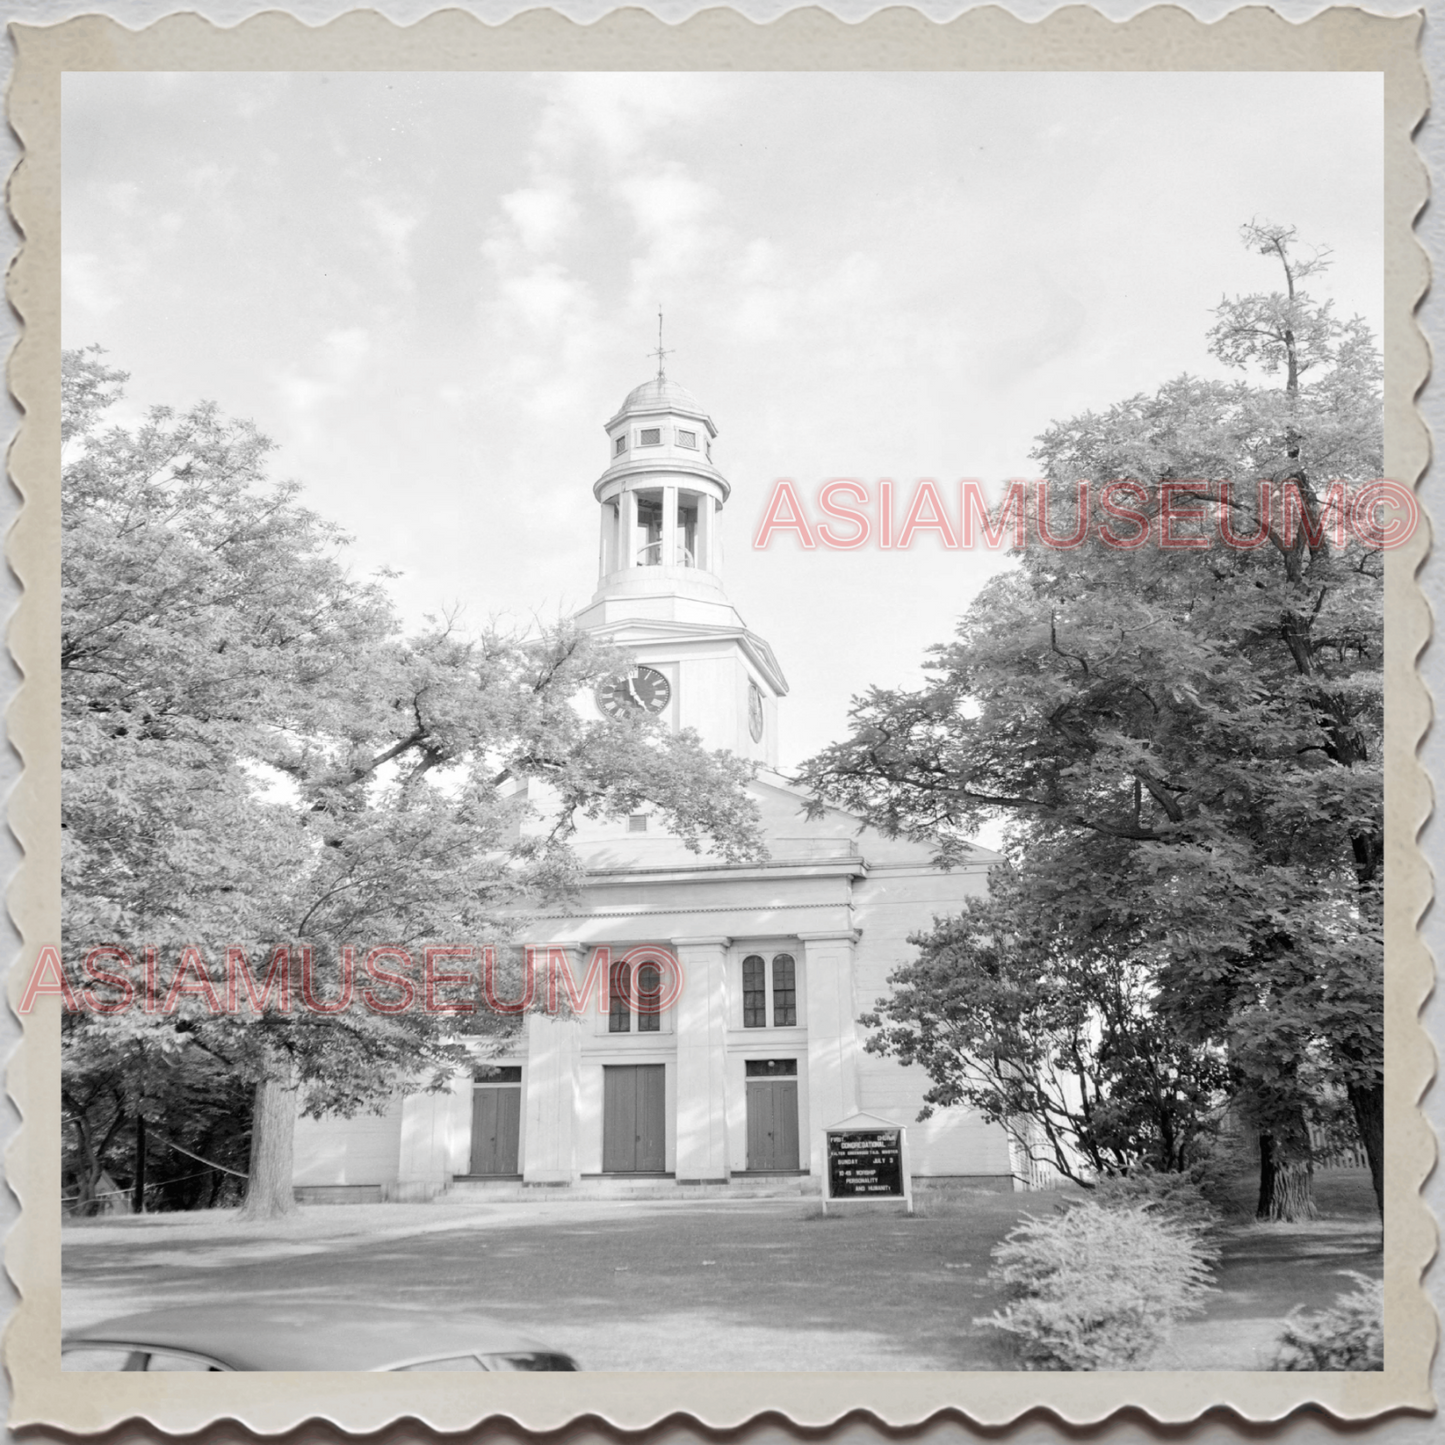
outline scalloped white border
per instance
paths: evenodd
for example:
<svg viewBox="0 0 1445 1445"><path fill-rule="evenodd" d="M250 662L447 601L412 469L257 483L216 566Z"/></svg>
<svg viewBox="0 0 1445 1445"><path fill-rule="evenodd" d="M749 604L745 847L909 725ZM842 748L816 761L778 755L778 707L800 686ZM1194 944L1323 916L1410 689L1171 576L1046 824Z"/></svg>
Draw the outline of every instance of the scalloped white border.
<svg viewBox="0 0 1445 1445"><path fill-rule="evenodd" d="M8 290L25 330L10 360L11 388L27 415L11 455L11 474L26 503L8 541L11 564L26 590L9 633L12 654L26 678L8 719L26 771L12 798L11 825L26 854L9 899L25 943L20 964L59 932L58 586L59 74L62 69L570 69L605 68L908 69L1380 69L1386 73L1387 475L1415 483L1428 460L1428 438L1413 401L1428 372L1428 350L1413 315L1429 273L1411 226L1426 197L1424 170L1409 140L1425 109L1425 79L1415 52L1419 21L1338 9L1298 24L1256 7L1205 24L1175 7L1157 7L1120 24L1078 5L1029 23L989 6L941 24L900 8L851 24L816 9L793 10L762 27L729 10L708 10L677 26L625 9L582 26L553 11L529 11L497 26L453 10L401 28L374 12L352 12L318 28L272 11L225 30L194 14L174 16L136 32L96 15L45 27L11 26L19 54L9 111L26 153L11 182L11 211L25 238ZM1127 1406L1174 1423L1223 1405L1252 1420L1275 1420L1309 1403L1349 1420L1433 1407L1428 1380L1436 1319L1417 1282L1434 1249L1434 1226L1418 1192L1433 1159L1434 1139L1415 1105L1433 1073L1433 1053L1417 1019L1432 973L1416 924L1430 899L1430 873L1415 841L1431 807L1429 783L1415 756L1430 710L1414 664L1430 633L1429 610L1414 580L1429 543L1423 528L1387 565L1387 1099L1387 1370L1375 1375L1301 1376L1226 1372L1072 1375L913 1372L894 1374L590 1374L574 1377L429 1377L341 1374L98 1379L59 1374L58 1161L58 1010L36 1008L8 1077L26 1126L7 1156L7 1177L26 1208L7 1245L6 1263L23 1299L5 1337L15 1424L43 1424L90 1433L139 1416L169 1431L189 1431L229 1417L268 1433L320 1418L355 1432L410 1418L449 1431L501 1416L536 1430L590 1417L633 1430L681 1413L723 1429L775 1410L799 1425L822 1426L859 1411L895 1427L948 1411L994 1426L1041 1408L1074 1425L1101 1420Z"/></svg>

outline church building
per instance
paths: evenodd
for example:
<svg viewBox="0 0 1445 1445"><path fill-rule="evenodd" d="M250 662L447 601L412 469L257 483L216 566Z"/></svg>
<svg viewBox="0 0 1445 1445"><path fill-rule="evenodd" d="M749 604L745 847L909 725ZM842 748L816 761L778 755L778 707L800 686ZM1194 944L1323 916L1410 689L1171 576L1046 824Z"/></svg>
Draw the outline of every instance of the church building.
<svg viewBox="0 0 1445 1445"><path fill-rule="evenodd" d="M821 1189L825 1129L860 1112L906 1127L913 1177L1010 1190L1018 1173L1005 1132L964 1109L948 1109L916 1122L928 1081L924 1072L866 1052L858 1017L887 992L886 976L914 953L906 938L983 891L994 854L979 847L962 867L940 871L923 844L882 836L839 808L808 818L805 793L777 772L777 720L789 688L771 646L747 625L725 590L719 524L732 490L712 456L718 429L696 398L660 373L630 393L607 425L607 466L592 488L600 519L599 586L577 621L635 658L635 670L582 703L604 717L640 708L760 765L752 790L763 819L768 855L762 863L729 863L687 851L646 809L624 819L582 823L574 843L587 871L584 888L564 914L535 920L535 942L567 948L578 981L599 945L639 961L630 990L613 989L608 1008L565 1019L532 1013L509 1051L455 1080L449 1092L399 1096L383 1116L297 1121L294 1182L303 1201L429 1198L447 1190L539 1186L582 1193L618 1184L709 1185L708 1193ZM659 983L646 949L665 950L681 964L683 987L670 1007L650 1012L631 1007Z"/></svg>

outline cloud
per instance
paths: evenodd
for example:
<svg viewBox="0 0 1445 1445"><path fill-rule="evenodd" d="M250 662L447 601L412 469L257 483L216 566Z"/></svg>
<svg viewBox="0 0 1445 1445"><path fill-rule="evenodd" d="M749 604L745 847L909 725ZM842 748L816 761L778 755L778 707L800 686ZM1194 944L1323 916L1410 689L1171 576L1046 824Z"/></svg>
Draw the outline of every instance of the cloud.
<svg viewBox="0 0 1445 1445"><path fill-rule="evenodd" d="M62 281L65 300L99 316L112 311L125 300L127 290L110 275L104 262L93 252L63 252L62 257Z"/></svg>
<svg viewBox="0 0 1445 1445"><path fill-rule="evenodd" d="M501 196L499 205L514 227L520 246L529 253L538 254L553 251L565 235L576 215L570 184L559 178L551 177L526 188Z"/></svg>
<svg viewBox="0 0 1445 1445"><path fill-rule="evenodd" d="M393 279L406 280L410 265L410 238L421 219L414 209L404 209L371 195L362 202L363 211L393 264L401 274Z"/></svg>
<svg viewBox="0 0 1445 1445"><path fill-rule="evenodd" d="M277 373L272 383L295 412L304 413L312 411L322 402L342 397L353 390L372 353L371 336L365 328L350 327L331 331L321 339L315 364L306 372L293 367Z"/></svg>

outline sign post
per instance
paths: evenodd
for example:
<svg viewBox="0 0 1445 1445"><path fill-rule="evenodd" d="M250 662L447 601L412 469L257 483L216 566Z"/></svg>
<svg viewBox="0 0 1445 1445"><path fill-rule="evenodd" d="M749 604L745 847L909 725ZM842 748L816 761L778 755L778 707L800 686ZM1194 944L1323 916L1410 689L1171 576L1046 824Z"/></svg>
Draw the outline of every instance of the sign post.
<svg viewBox="0 0 1445 1445"><path fill-rule="evenodd" d="M822 1201L823 1214L827 1214L829 1201L881 1200L903 1200L907 1214L913 1213L912 1186L905 1127L863 1111L825 1128L825 1160Z"/></svg>

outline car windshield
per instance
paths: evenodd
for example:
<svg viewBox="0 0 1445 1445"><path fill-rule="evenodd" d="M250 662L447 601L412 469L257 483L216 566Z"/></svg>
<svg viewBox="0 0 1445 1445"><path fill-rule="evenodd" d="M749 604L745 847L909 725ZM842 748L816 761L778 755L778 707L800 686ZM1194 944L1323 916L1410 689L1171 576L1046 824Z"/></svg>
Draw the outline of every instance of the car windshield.
<svg viewBox="0 0 1445 1445"><path fill-rule="evenodd" d="M488 1369L504 1371L577 1371L577 1364L570 1358L563 1354L528 1351L484 1356Z"/></svg>
<svg viewBox="0 0 1445 1445"><path fill-rule="evenodd" d="M570 1357L559 1353L536 1351L514 1351L476 1356L467 1355L442 1358L395 1367L397 1371L421 1372L464 1370L512 1371L577 1371L577 1365Z"/></svg>

